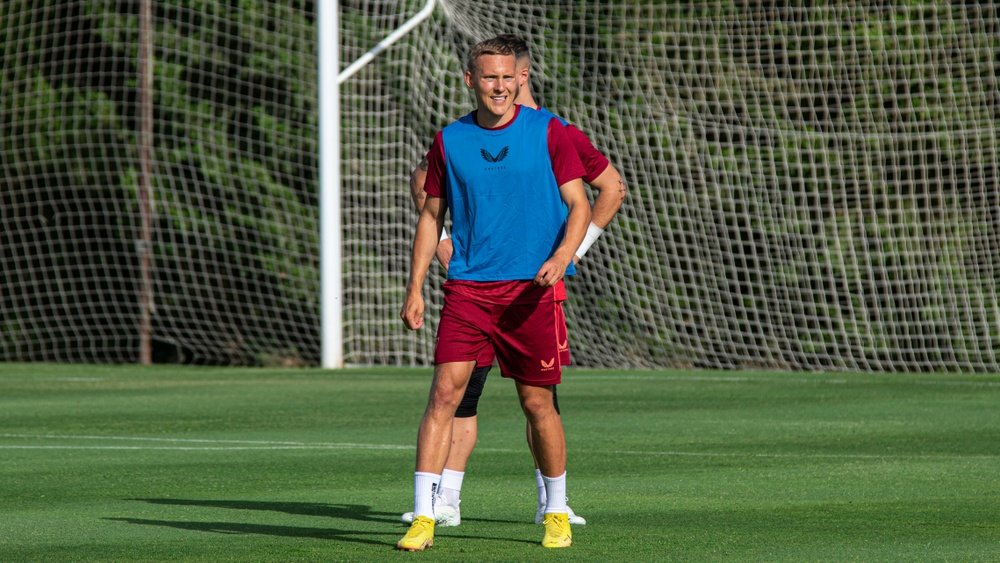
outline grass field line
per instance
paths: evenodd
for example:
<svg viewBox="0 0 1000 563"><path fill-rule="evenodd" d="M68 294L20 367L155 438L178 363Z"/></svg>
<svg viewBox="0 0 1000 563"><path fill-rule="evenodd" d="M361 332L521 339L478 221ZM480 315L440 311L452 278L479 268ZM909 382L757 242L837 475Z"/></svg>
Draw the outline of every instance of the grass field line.
<svg viewBox="0 0 1000 563"><path fill-rule="evenodd" d="M35 440L123 441L186 444L193 445L104 445L44 444L0 444L0 450L87 450L182 451L310 450L375 450L412 451L416 447L412 445L247 440L206 439L155 437L83 435L27 434L0 433L0 438ZM752 452L708 452L665 450L611 450L589 449L588 454L598 454L649 457L695 457L718 458L885 460L897 459L926 460L966 459L971 460L1000 460L1000 455L986 454L939 453L929 454L804 453ZM504 454L521 452L521 449L477 447L477 451Z"/></svg>
<svg viewBox="0 0 1000 563"><path fill-rule="evenodd" d="M820 374L815 377L771 376L762 375L742 376L677 375L649 374L635 374L575 372L577 373L564 373L564 384L570 383L574 380L625 380L654 381L663 383L678 382L739 383L785 383L843 385L874 384L886 384L885 380L866 374L851 378L839 377L830 377ZM1000 381L983 381L961 380L931 379L914 379L904 382L915 385L970 387L1000 387ZM892 384L899 384L901 380L893 379Z"/></svg>
<svg viewBox="0 0 1000 563"><path fill-rule="evenodd" d="M283 449L356 449L379 450L414 450L415 446L404 446L388 444L341 443L318 443L287 441L204 439L124 436L32 434L21 434L1 433L0 438L56 440L77 440L92 441L96 440L171 443L200 444L196 446L110 446L36 445L28 444L0 445L0 449L153 449L213 450L268 449L272 450ZM220 444L233 444L224 447Z"/></svg>

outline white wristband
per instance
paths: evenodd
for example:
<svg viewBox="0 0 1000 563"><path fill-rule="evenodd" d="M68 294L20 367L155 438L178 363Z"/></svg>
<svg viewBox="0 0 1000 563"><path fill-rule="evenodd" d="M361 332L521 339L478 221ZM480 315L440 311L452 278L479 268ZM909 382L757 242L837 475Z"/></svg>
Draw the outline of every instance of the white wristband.
<svg viewBox="0 0 1000 563"><path fill-rule="evenodd" d="M448 233L446 229L442 228L441 234L440 237L440 241L443 241L449 238L450 238Z"/></svg>
<svg viewBox="0 0 1000 563"><path fill-rule="evenodd" d="M594 242L603 234L604 230L593 223L590 223L584 238L576 252L576 256L581 259L582 259Z"/></svg>

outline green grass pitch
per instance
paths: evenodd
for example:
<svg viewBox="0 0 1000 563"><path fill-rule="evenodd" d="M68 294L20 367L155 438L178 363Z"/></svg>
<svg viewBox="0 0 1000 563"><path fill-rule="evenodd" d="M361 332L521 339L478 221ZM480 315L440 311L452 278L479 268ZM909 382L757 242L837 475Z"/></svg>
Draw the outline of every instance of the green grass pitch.
<svg viewBox="0 0 1000 563"><path fill-rule="evenodd" d="M0 561L554 561L1000 561L1000 376L957 374L837 374L693 371L567 371L559 393L569 446L568 483L571 505L590 522L574 529L575 546L565 551L540 548L541 527L534 525L534 478L524 439L524 425L511 382L491 373L480 409L480 440L465 477L461 527L438 529L435 546L423 554L394 552L394 543L405 531L398 514L411 509L415 435L432 373L426 369L285 370L23 364L0 364Z"/></svg>

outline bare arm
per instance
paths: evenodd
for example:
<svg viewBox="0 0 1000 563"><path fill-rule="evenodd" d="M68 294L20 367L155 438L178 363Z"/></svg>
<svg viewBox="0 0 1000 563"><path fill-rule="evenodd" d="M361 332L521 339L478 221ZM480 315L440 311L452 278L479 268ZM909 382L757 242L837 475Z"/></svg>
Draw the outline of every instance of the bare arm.
<svg viewBox="0 0 1000 563"><path fill-rule="evenodd" d="M588 227L582 243L575 252L574 263L578 263L590 247L601 235L622 206L627 193L625 184L616 168L609 163L604 171L589 184L598 190L598 195L593 206L591 223Z"/></svg>
<svg viewBox="0 0 1000 563"><path fill-rule="evenodd" d="M591 222L603 229L608 226L621 207L627 195L627 189L621 175L614 166L609 164L605 170L589 184L599 191L593 206Z"/></svg>
<svg viewBox="0 0 1000 563"><path fill-rule="evenodd" d="M418 213L420 213L424 207L427 198L427 194L424 190L429 164L425 155L411 173L409 182L411 198ZM440 240L436 249L436 256L446 272L453 253L453 245L450 237Z"/></svg>
<svg viewBox="0 0 1000 563"><path fill-rule="evenodd" d="M553 254L540 268L534 280L539 286L553 286L565 276L566 269L574 257L576 250L580 245L591 219L591 209L581 179L575 179L560 186L560 193L569 210L565 231L562 241Z"/></svg>
<svg viewBox="0 0 1000 563"><path fill-rule="evenodd" d="M416 209L418 213L423 209L427 194L424 191L424 186L426 182L426 178L429 164L425 155L411 173L409 182L411 199L413 200Z"/></svg>
<svg viewBox="0 0 1000 563"><path fill-rule="evenodd" d="M427 196L418 220L413 244L409 280L407 285L405 301L401 313L401 317L408 328L414 330L424 326L424 301L422 293L423 287L430 264L433 259L443 225L446 206L442 204L441 198Z"/></svg>

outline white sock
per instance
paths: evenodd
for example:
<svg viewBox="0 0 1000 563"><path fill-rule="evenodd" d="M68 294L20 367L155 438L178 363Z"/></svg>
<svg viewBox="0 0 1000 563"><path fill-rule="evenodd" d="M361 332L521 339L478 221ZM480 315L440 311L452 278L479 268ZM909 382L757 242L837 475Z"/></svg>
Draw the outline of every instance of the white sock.
<svg viewBox="0 0 1000 563"><path fill-rule="evenodd" d="M538 501L539 506L545 506L547 498L546 494L545 483L540 469L536 468L535 470L536 482Z"/></svg>
<svg viewBox="0 0 1000 563"><path fill-rule="evenodd" d="M441 476L437 474L422 472L415 472L414 477L414 517L423 516L434 519L433 501Z"/></svg>
<svg viewBox="0 0 1000 563"><path fill-rule="evenodd" d="M566 472L557 477L551 477L543 476L547 498L545 513L568 513L566 498Z"/></svg>
<svg viewBox="0 0 1000 563"><path fill-rule="evenodd" d="M448 469L444 469L441 477L439 493L444 503L454 507L458 507L460 500L460 495L465 472L454 471Z"/></svg>

